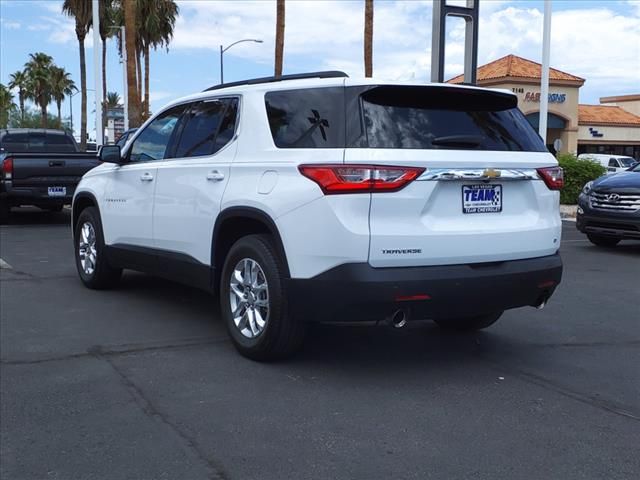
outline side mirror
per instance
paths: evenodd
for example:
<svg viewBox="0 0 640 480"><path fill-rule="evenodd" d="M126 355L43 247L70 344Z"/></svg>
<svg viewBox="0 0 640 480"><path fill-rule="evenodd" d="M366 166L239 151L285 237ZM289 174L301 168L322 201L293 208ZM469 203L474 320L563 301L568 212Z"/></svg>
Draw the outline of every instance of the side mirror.
<svg viewBox="0 0 640 480"><path fill-rule="evenodd" d="M119 165L123 163L123 160L121 156L121 150L119 145L102 145L98 155L101 162L118 164Z"/></svg>

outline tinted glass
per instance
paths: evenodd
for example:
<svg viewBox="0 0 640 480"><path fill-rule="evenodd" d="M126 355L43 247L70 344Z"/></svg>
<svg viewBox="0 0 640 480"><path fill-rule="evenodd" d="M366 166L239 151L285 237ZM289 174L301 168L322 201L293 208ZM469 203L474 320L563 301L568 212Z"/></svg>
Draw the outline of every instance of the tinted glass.
<svg viewBox="0 0 640 480"><path fill-rule="evenodd" d="M628 168L626 167L630 167L636 163L636 161L631 157L623 157L619 159L619 160L623 167Z"/></svg>
<svg viewBox="0 0 640 480"><path fill-rule="evenodd" d="M275 146L282 148L344 148L344 87L332 87L330 88L306 89L271 92L265 95L266 108L269 123Z"/></svg>
<svg viewBox="0 0 640 480"><path fill-rule="evenodd" d="M609 161L608 166L611 167L618 167L618 163L616 159L612 158Z"/></svg>
<svg viewBox="0 0 640 480"><path fill-rule="evenodd" d="M219 144L217 140L217 135L224 121L228 104L228 100L214 100L194 104L185 116L185 121L177 150L175 156L177 158L198 156L211 155L221 148L226 142Z"/></svg>
<svg viewBox="0 0 640 480"><path fill-rule="evenodd" d="M349 89L349 147L409 149L469 149L503 151L546 151L545 145L516 106L516 98L508 94L437 87L381 86Z"/></svg>
<svg viewBox="0 0 640 480"><path fill-rule="evenodd" d="M181 105L176 107L172 108L156 117L140 134L134 141L129 151L129 161L134 162L139 162L165 159L165 152L175 130L175 128L185 107Z"/></svg>
<svg viewBox="0 0 640 480"><path fill-rule="evenodd" d="M129 135L128 133L123 133L125 134L122 134L116 143L116 145L118 145L122 147L124 147L125 144Z"/></svg>
<svg viewBox="0 0 640 480"><path fill-rule="evenodd" d="M8 133L1 137L0 142L0 147L6 151L11 152L20 152L28 150L28 134L25 132L21 132L19 133Z"/></svg>
<svg viewBox="0 0 640 480"><path fill-rule="evenodd" d="M71 137L66 135L58 134L46 134L46 148L47 152L62 153L70 153L76 151L76 146Z"/></svg>
<svg viewBox="0 0 640 480"><path fill-rule="evenodd" d="M37 132L30 132L28 136L29 136L29 151L35 152L38 151L45 152L45 134Z"/></svg>
<svg viewBox="0 0 640 480"><path fill-rule="evenodd" d="M238 113L238 99L226 99L227 105L227 110L226 110L216 138L216 150L220 149L232 139L235 133Z"/></svg>

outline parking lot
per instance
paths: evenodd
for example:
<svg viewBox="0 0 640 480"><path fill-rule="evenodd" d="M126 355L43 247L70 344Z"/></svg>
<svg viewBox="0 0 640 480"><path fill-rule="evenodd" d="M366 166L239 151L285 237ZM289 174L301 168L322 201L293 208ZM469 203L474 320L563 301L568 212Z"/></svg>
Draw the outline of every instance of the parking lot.
<svg viewBox="0 0 640 480"><path fill-rule="evenodd" d="M561 251L566 266L563 282L549 305L542 312L529 308L510 311L492 329L473 335L445 334L428 322L403 329L321 326L313 328L302 354L286 362L260 365L236 354L218 317L214 299L203 292L128 271L120 288L112 291L85 290L76 276L67 212L51 215L33 210L15 214L11 225L0 227L1 284L1 478L6 479L52 478L56 479L123 478L155 479L412 478L589 478L628 479L640 476L640 299L640 242L624 242L611 251L594 247L567 221Z"/></svg>

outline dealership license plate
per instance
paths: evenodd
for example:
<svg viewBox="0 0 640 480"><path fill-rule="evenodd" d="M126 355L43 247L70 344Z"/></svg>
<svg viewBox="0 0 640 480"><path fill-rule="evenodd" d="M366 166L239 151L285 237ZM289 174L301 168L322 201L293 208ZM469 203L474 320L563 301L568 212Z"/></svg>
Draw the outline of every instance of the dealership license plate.
<svg viewBox="0 0 640 480"><path fill-rule="evenodd" d="M478 213L493 213L502 211L502 185L486 184L481 184L477 185L462 185L462 192L463 213L467 214Z"/></svg>
<svg viewBox="0 0 640 480"><path fill-rule="evenodd" d="M61 197L66 196L66 187L59 187L55 186L57 187L48 187L48 196L51 197Z"/></svg>

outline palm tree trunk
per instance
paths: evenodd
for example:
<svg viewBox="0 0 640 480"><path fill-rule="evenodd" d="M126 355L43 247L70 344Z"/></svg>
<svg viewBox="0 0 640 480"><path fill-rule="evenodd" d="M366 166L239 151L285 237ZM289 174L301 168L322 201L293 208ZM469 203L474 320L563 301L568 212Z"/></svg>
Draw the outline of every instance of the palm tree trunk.
<svg viewBox="0 0 640 480"><path fill-rule="evenodd" d="M43 101L40 106L41 106L41 127L43 128L47 128L47 106Z"/></svg>
<svg viewBox="0 0 640 480"><path fill-rule="evenodd" d="M276 17L276 30L275 53L275 71L274 73L276 77L280 77L282 75L283 67L284 34L285 32L285 0L277 0Z"/></svg>
<svg viewBox="0 0 640 480"><path fill-rule="evenodd" d="M128 103L129 125L131 128L140 127L140 109L139 90L137 89L136 66L136 38L137 34L136 29L136 2L129 1L124 3L125 37L125 47L127 55L127 65Z"/></svg>
<svg viewBox="0 0 640 480"><path fill-rule="evenodd" d="M58 128L62 129L61 109L61 101L59 100L56 101L58 114L57 116L58 118Z"/></svg>
<svg viewBox="0 0 640 480"><path fill-rule="evenodd" d="M21 126L23 126L24 122L25 107L24 104L25 99L24 97L24 93L21 88L19 92L19 98L21 117Z"/></svg>
<svg viewBox="0 0 640 480"><path fill-rule="evenodd" d="M102 106L102 128L104 133L107 123L106 113L107 107L106 108L107 91L106 66L106 39L102 39L102 89L103 93Z"/></svg>
<svg viewBox="0 0 640 480"><path fill-rule="evenodd" d="M81 120L80 143L80 148L82 151L86 151L87 140L86 136L87 132L87 94L86 71L86 66L84 42L84 38L79 39L80 63L81 85Z"/></svg>
<svg viewBox="0 0 640 480"><path fill-rule="evenodd" d="M365 73L365 77L371 78L373 69L372 60L373 24L373 17L374 13L373 0L365 0L365 10L364 33L364 55Z"/></svg>
<svg viewBox="0 0 640 480"><path fill-rule="evenodd" d="M144 51L144 66L145 70L144 75L144 118L145 120L149 117L150 113L149 98L150 95L149 90L149 72L150 60L149 56L150 54L150 50L148 45L146 45Z"/></svg>
<svg viewBox="0 0 640 480"><path fill-rule="evenodd" d="M137 79L137 88L140 100L141 102L143 93L142 86L142 73L141 60L140 55L141 57L141 52L138 50L136 50L136 56L135 54L136 59Z"/></svg>

